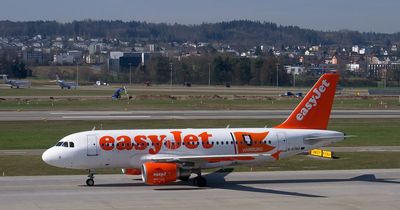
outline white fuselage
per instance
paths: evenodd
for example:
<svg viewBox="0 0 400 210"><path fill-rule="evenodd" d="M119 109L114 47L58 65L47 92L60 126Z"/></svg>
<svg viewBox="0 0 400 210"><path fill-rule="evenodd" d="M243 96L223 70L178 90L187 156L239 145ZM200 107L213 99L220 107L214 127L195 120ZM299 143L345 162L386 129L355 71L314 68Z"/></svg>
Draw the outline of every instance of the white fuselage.
<svg viewBox="0 0 400 210"><path fill-rule="evenodd" d="M212 168L240 164L252 164L263 161L269 161L287 157L327 145L344 139L344 134L340 132L324 130L265 128L231 128L211 129L205 128L203 129L157 129L135 130L98 130L75 133L61 139L59 143L46 151L42 157L45 162L51 165L59 167L79 169L116 168L140 168L142 164L148 161L153 157L172 156L180 157L198 155L219 155L256 154L270 154L253 158L217 158L195 163L192 167L201 168ZM312 141L304 140L313 136L323 137L335 136L337 138Z"/></svg>

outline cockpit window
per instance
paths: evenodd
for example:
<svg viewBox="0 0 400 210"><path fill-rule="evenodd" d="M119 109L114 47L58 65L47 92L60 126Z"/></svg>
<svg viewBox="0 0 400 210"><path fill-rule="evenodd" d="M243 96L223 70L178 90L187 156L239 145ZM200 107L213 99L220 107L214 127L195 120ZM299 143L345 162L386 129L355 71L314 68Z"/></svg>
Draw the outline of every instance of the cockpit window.
<svg viewBox="0 0 400 210"><path fill-rule="evenodd" d="M73 148L74 147L74 143L73 142L69 142L69 147Z"/></svg>
<svg viewBox="0 0 400 210"><path fill-rule="evenodd" d="M68 147L68 142L65 142L61 145L64 147Z"/></svg>
<svg viewBox="0 0 400 210"><path fill-rule="evenodd" d="M59 142L54 146L59 146L63 144L63 142Z"/></svg>

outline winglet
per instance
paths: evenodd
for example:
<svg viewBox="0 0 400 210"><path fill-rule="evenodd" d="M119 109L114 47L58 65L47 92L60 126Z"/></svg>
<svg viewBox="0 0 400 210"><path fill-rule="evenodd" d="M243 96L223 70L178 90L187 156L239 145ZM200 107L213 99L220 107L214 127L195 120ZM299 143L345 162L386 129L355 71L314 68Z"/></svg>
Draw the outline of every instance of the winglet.
<svg viewBox="0 0 400 210"><path fill-rule="evenodd" d="M287 119L281 124L276 127L277 128L309 129L326 129L328 124L329 119L336 89L336 86L340 76L336 73L327 73L322 75L319 79Z"/></svg>

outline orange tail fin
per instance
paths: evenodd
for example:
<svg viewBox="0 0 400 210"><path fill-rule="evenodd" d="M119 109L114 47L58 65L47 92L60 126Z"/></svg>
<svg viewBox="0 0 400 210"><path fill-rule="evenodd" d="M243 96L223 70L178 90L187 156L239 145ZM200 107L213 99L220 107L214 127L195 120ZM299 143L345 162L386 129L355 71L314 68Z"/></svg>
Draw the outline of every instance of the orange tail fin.
<svg viewBox="0 0 400 210"><path fill-rule="evenodd" d="M329 119L336 89L336 86L339 79L339 75L335 73L327 73L322 75L319 79L287 119L281 124L275 128L286 128L309 129L326 129L328 124Z"/></svg>

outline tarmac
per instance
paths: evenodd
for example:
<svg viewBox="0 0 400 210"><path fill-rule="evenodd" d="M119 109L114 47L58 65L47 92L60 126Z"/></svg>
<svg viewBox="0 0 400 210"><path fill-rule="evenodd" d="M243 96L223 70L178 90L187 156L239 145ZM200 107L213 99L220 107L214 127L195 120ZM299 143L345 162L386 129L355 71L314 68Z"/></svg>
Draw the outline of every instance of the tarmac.
<svg viewBox="0 0 400 210"><path fill-rule="evenodd" d="M24 121L47 120L151 120L174 119L286 119L293 110L192 110L170 111L158 111L152 110L150 111L20 111L0 111L0 121ZM330 118L351 119L375 118L386 119L400 119L400 110L333 110Z"/></svg>
<svg viewBox="0 0 400 210"><path fill-rule="evenodd" d="M0 177L0 210L7 210L41 210L72 209L76 210L87 209L103 210L116 209L175 209L273 209L298 209L302 210L319 209L342 209L346 210L363 209L371 209L400 210L400 169L386 169L382 170L348 170L326 171L293 171L271 172L214 173L205 175L209 183L208 187L202 188L192 186L187 182L176 182L171 184L159 186L147 186L141 182L140 176L114 175L95 175L95 186L91 187L84 185L86 176L47 176L25 177Z"/></svg>

